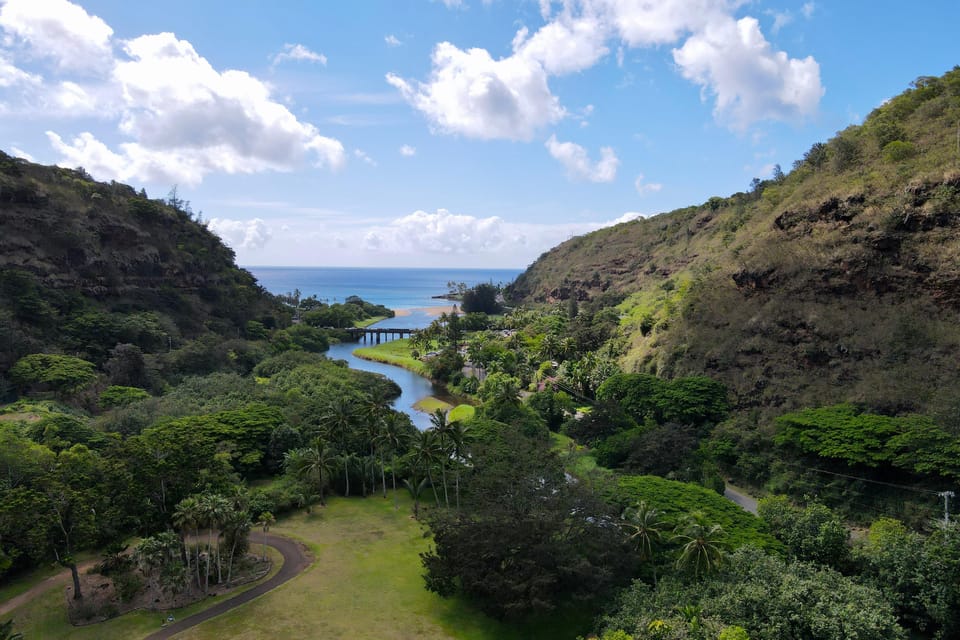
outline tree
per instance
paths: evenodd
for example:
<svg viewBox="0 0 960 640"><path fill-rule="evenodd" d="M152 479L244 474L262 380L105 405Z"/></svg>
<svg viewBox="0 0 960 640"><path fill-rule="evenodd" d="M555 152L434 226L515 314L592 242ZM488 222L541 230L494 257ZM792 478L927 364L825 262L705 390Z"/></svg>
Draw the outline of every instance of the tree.
<svg viewBox="0 0 960 640"><path fill-rule="evenodd" d="M262 540L262 559L266 561L266 553L265 549L266 545L266 535L269 530L269 527L275 522L275 518L271 512L265 511L259 515L257 524L262 528L263 537Z"/></svg>
<svg viewBox="0 0 960 640"><path fill-rule="evenodd" d="M334 462L333 452L325 440L318 437L313 440L310 446L286 452L284 456L284 466L286 471L302 481L315 486L318 491L321 505L325 505L324 494L324 489L333 468Z"/></svg>
<svg viewBox="0 0 960 640"><path fill-rule="evenodd" d="M461 511L436 510L428 518L435 546L422 556L427 588L444 597L461 592L494 617L520 617L539 611L550 611L569 597L587 601L602 596L628 564L624 541L607 507L578 484L568 482L559 459L549 450L549 445L506 430L499 439L476 444L472 451L473 466L468 470Z"/></svg>
<svg viewBox="0 0 960 640"><path fill-rule="evenodd" d="M403 482L414 500L414 518L419 520L419 503L422 493L428 482L428 478L425 476L419 479L415 476L411 476L410 478L404 478Z"/></svg>
<svg viewBox="0 0 960 640"><path fill-rule="evenodd" d="M441 463L443 451L435 431L431 429L418 432L414 440L411 452L411 461L415 469L419 470L426 475L433 490L437 506L439 506L440 502L433 479L432 470L434 466Z"/></svg>
<svg viewBox="0 0 960 640"><path fill-rule="evenodd" d="M502 308L498 301L499 289L491 283L481 283L463 293L462 307L463 313L484 313L493 315L501 312Z"/></svg>
<svg viewBox="0 0 960 640"><path fill-rule="evenodd" d="M658 510L649 506L645 501L640 501L636 506L625 511L623 527L627 531L630 540L634 542L639 553L640 560L644 562L652 562L654 546L660 542L662 529L665 523L661 520ZM656 582L656 570L654 566L654 582Z"/></svg>
<svg viewBox="0 0 960 640"><path fill-rule="evenodd" d="M330 402L322 419L326 424L329 430L339 443L341 456L349 455L349 442L353 433L355 421L355 411L352 402L346 397L338 396ZM349 461L341 457L344 475L345 487L345 494L348 498L350 489L349 478Z"/></svg>
<svg viewBox="0 0 960 640"><path fill-rule="evenodd" d="M697 577L701 572L708 573L716 569L722 562L724 555L724 531L719 524L707 525L699 521L696 517L690 516L678 526L674 540L678 541L683 544L676 566L681 569L688 569L692 567L694 573Z"/></svg>
<svg viewBox="0 0 960 640"><path fill-rule="evenodd" d="M438 407L430 417L432 428L436 434L438 446L441 451L440 464L445 507L449 507L448 491L446 477L446 470L449 463L451 451L450 432L450 425L447 421L447 414L445 410Z"/></svg>
<svg viewBox="0 0 960 640"><path fill-rule="evenodd" d="M189 496L178 503L173 515L173 523L180 531L183 557L187 571L191 571L190 552L187 538L192 530L197 535L201 516L199 502L195 496ZM195 566L195 571L198 589L200 587L199 564L199 547L197 547L197 556Z"/></svg>
<svg viewBox="0 0 960 640"><path fill-rule="evenodd" d="M16 362L10 370L11 380L23 389L32 388L38 390L49 389L61 396L71 395L92 383L96 378L94 363L71 356L38 353L25 356Z"/></svg>

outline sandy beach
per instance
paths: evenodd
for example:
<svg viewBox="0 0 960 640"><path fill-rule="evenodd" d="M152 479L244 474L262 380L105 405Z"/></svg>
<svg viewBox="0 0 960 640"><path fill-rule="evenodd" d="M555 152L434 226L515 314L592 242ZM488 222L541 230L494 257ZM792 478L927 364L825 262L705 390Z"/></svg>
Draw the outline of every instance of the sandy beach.
<svg viewBox="0 0 960 640"><path fill-rule="evenodd" d="M415 311L424 313L431 317L437 317L444 313L449 313L459 308L455 305L446 305L444 306L435 306L412 309L393 309L396 317L403 317L411 315Z"/></svg>

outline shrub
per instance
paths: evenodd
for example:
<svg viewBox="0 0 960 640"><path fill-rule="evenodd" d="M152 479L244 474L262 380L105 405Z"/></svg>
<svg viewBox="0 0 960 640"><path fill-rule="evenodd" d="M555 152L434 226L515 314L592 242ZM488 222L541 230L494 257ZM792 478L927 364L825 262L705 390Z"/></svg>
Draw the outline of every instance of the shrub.
<svg viewBox="0 0 960 640"><path fill-rule="evenodd" d="M883 155L885 160L889 162L899 162L907 159L915 155L916 150L912 143L897 140L890 142L883 147Z"/></svg>

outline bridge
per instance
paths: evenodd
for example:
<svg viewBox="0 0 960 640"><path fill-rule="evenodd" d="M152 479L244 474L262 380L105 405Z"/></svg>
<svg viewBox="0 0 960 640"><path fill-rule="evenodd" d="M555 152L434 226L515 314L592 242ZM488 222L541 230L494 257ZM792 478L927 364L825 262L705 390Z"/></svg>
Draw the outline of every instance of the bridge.
<svg viewBox="0 0 960 640"><path fill-rule="evenodd" d="M389 328L368 327L364 328L350 328L344 329L354 340L359 341L362 339L365 343L369 337L371 342L375 341L376 344L380 344L383 336L398 338L408 337L417 329L405 328Z"/></svg>

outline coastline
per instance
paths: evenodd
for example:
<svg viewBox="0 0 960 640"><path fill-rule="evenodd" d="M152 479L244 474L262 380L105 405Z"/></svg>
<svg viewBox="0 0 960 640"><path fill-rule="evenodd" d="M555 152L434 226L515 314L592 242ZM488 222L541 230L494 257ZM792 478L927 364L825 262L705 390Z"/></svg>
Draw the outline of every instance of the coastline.
<svg viewBox="0 0 960 640"><path fill-rule="evenodd" d="M442 306L434 306L409 309L391 309L395 312L395 317L405 317L410 315L415 312L421 312L431 317L438 317L444 313L450 313L459 308L457 305L446 305Z"/></svg>

